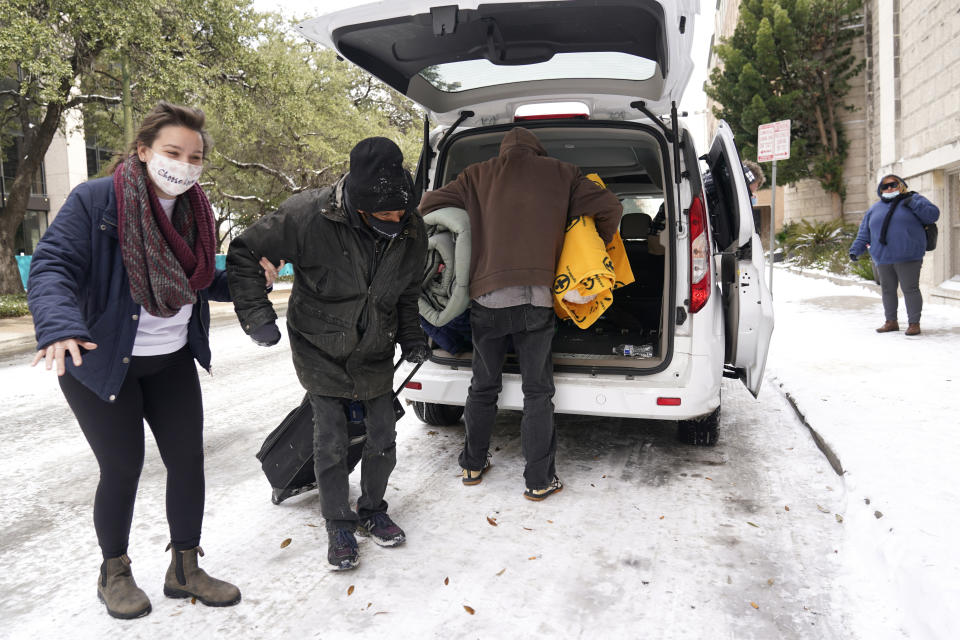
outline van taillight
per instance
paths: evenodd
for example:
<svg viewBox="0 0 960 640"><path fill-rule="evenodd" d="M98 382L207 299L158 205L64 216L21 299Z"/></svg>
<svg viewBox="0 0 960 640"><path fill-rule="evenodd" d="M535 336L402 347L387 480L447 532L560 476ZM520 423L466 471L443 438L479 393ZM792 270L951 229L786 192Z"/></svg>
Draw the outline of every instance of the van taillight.
<svg viewBox="0 0 960 640"><path fill-rule="evenodd" d="M416 390L422 390L422 384L419 382L408 382L405 386L405 388Z"/></svg>
<svg viewBox="0 0 960 640"><path fill-rule="evenodd" d="M690 312L695 313L702 309L708 301L710 294L710 255L708 239L706 213L700 197L695 197L692 202L689 213L690 261L690 283L691 289Z"/></svg>

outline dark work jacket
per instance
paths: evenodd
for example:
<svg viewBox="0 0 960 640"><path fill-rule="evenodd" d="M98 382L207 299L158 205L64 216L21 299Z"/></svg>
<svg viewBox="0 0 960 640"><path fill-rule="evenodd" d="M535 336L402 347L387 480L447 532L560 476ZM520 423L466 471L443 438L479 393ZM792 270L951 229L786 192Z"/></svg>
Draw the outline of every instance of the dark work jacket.
<svg viewBox="0 0 960 640"><path fill-rule="evenodd" d="M72 191L38 245L32 257L28 281L28 301L34 324L39 350L59 340L72 338L97 344L97 348L83 354L81 367L74 367L71 358L66 358L66 371L107 402L114 400L125 379L138 326L141 307L133 300L118 240L118 215L112 176L82 183ZM226 273L218 270L210 287L198 293L188 327L188 345L196 360L209 372L211 359L209 340L210 313L208 300L230 301Z"/></svg>
<svg viewBox="0 0 960 640"><path fill-rule="evenodd" d="M260 256L278 265L281 259L293 263L294 282L287 310L287 324L293 360L301 385L312 394L363 400L391 392L393 375L392 362L396 343L407 344L425 340L418 321L418 300L426 253L426 236L421 218L413 209L405 214L398 236L382 244L382 253L374 260L375 236L343 206L343 178L335 186L299 193L286 200L275 213L264 217L232 241L227 256L227 268L236 311L242 327L248 334L277 317L264 291Z"/></svg>

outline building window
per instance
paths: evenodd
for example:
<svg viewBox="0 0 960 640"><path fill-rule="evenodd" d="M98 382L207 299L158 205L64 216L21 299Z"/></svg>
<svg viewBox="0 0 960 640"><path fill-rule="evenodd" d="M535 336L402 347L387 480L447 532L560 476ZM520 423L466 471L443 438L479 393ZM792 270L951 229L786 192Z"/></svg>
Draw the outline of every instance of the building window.
<svg viewBox="0 0 960 640"><path fill-rule="evenodd" d="M5 203L6 195L12 186L19 165L20 149L22 137L16 136L0 149L0 198ZM31 195L47 196L44 170L42 162L33 178L31 185Z"/></svg>
<svg viewBox="0 0 960 640"><path fill-rule="evenodd" d="M25 214L23 222L18 226L15 237L14 251L16 255L32 255L33 252L47 228L47 212L41 211L27 210Z"/></svg>
<svg viewBox="0 0 960 640"><path fill-rule="evenodd" d="M88 140L86 146L87 168L88 177L91 178L98 176L102 176L108 169L113 158L113 152L98 146L96 140Z"/></svg>

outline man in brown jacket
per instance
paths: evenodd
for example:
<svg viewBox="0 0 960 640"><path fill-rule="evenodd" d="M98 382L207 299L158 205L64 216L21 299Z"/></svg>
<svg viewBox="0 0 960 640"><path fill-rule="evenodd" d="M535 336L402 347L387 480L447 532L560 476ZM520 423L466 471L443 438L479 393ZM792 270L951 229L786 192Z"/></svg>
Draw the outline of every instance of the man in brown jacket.
<svg viewBox="0 0 960 640"><path fill-rule="evenodd" d="M515 127L504 136L498 157L468 166L450 183L423 196L419 209L425 214L448 205L467 209L471 225L470 298L473 347L472 377L465 408L466 438L459 460L464 485L478 484L489 465L488 452L501 384L503 363L511 338L520 367L525 406L521 426L527 499L540 501L563 488L555 472L556 437L553 416L554 381L551 348L555 322L552 300L552 287L568 220L584 215L593 216L602 239L609 243L617 229L623 211L616 196L583 176L577 166L548 157L536 136L525 128Z"/></svg>

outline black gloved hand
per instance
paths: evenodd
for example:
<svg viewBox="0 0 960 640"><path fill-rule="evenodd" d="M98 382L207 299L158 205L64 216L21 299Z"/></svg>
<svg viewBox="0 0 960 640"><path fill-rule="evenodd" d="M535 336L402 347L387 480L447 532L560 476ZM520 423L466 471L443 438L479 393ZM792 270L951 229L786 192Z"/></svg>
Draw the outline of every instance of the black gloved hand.
<svg viewBox="0 0 960 640"><path fill-rule="evenodd" d="M431 356L431 350L425 342L421 341L417 342L401 344L401 351L403 359L409 362L417 364L424 362Z"/></svg>
<svg viewBox="0 0 960 640"><path fill-rule="evenodd" d="M271 321L254 330L249 334L251 338L257 345L267 347L275 345L280 341L281 335L275 321Z"/></svg>
<svg viewBox="0 0 960 640"><path fill-rule="evenodd" d="M858 261L858 256L852 253L850 253L849 256L850 260L854 262Z"/></svg>

